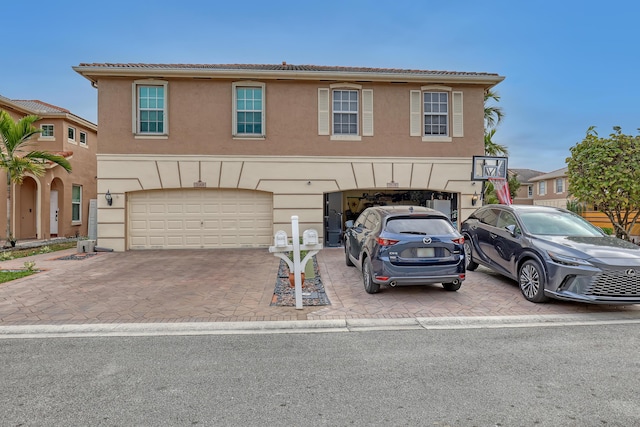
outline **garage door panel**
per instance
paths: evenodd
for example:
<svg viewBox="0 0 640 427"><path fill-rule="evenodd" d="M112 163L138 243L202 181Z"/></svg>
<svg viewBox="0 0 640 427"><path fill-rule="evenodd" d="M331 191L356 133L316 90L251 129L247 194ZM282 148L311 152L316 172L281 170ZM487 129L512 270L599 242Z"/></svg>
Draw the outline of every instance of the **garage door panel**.
<svg viewBox="0 0 640 427"><path fill-rule="evenodd" d="M147 224L147 228L150 230L162 230L166 228L166 226L165 221L161 220L149 220Z"/></svg>
<svg viewBox="0 0 640 427"><path fill-rule="evenodd" d="M194 232L200 233L202 229L202 222L199 220L186 220L181 223L183 223L183 227L185 230L192 231L196 231Z"/></svg>
<svg viewBox="0 0 640 427"><path fill-rule="evenodd" d="M148 212L153 214L154 213L159 213L163 214L167 212L167 208L165 204L155 203L148 205Z"/></svg>
<svg viewBox="0 0 640 427"><path fill-rule="evenodd" d="M130 197L129 210L129 245L131 249L172 248L262 247L268 247L272 242L272 195L269 193L239 190L199 189L178 189L159 191L132 193Z"/></svg>
<svg viewBox="0 0 640 427"><path fill-rule="evenodd" d="M203 210L201 205L199 204L189 203L184 206L184 212L188 214L192 214L194 213L201 214Z"/></svg>
<svg viewBox="0 0 640 427"><path fill-rule="evenodd" d="M161 247L165 246L166 242L166 240L164 236L157 237L155 236L151 236L149 237L148 238L148 244L153 247Z"/></svg>
<svg viewBox="0 0 640 427"><path fill-rule="evenodd" d="M204 213L213 213L217 214L221 212L220 206L217 204L213 204L209 202L208 202L204 204L202 208Z"/></svg>

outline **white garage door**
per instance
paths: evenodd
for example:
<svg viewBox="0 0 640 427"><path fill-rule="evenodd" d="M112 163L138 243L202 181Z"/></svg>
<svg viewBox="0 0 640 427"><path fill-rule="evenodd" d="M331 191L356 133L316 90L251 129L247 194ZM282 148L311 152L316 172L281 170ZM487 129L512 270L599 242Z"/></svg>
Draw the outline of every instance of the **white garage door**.
<svg viewBox="0 0 640 427"><path fill-rule="evenodd" d="M132 193L129 199L128 219L129 249L213 248L268 247L272 242L272 194L268 193L244 190L198 189L178 189L174 190L151 191Z"/></svg>

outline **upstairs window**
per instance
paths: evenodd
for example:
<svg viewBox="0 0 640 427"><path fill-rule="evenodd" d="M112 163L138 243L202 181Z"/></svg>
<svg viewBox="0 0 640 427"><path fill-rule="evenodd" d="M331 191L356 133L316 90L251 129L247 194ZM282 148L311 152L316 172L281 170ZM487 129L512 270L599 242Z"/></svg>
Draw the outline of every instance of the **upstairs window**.
<svg viewBox="0 0 640 427"><path fill-rule="evenodd" d="M87 145L87 134L88 133L80 131L79 136L80 140L79 141L81 145Z"/></svg>
<svg viewBox="0 0 640 427"><path fill-rule="evenodd" d="M449 87L437 85L422 86L420 90L410 90L410 136L422 136L423 141L446 142L452 141L452 137L464 137L463 114L463 92L454 91Z"/></svg>
<svg viewBox="0 0 640 427"><path fill-rule="evenodd" d="M46 124L42 124L41 127L40 137L44 138L48 138L50 139L54 138L54 125Z"/></svg>
<svg viewBox="0 0 640 427"><path fill-rule="evenodd" d="M359 113L358 91L354 90L333 90L333 135L358 135L358 111Z"/></svg>
<svg viewBox="0 0 640 427"><path fill-rule="evenodd" d="M265 85L261 83L246 82L242 83L233 83L233 137L245 137L252 138L265 136L265 110L264 106L265 102Z"/></svg>
<svg viewBox="0 0 640 427"><path fill-rule="evenodd" d="M76 129L72 127L68 127L68 140L71 142L75 142L76 130Z"/></svg>
<svg viewBox="0 0 640 427"><path fill-rule="evenodd" d="M359 85L348 83L336 83L327 88L318 88L318 135L330 135L332 140L345 140L360 141L362 136L373 136L373 89L364 89Z"/></svg>
<svg viewBox="0 0 640 427"><path fill-rule="evenodd" d="M167 83L159 81L138 81L133 84L134 96L134 116L133 120L134 124L133 129L134 134L148 136L164 136L168 134L167 108Z"/></svg>
<svg viewBox="0 0 640 427"><path fill-rule="evenodd" d="M444 92L423 92L424 136L448 136L449 132L448 121L449 114L448 97L448 93Z"/></svg>

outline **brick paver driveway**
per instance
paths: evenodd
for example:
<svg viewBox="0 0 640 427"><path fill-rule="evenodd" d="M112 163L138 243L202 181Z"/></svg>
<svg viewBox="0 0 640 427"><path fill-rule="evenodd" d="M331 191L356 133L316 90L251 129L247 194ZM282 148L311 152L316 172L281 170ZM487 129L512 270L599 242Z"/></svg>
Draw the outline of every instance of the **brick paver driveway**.
<svg viewBox="0 0 640 427"><path fill-rule="evenodd" d="M75 250L38 255L30 258L42 272L29 277L0 285L0 325L157 322L311 320L327 319L529 315L616 312L640 312L640 306L589 305L556 301L546 304L533 304L524 300L514 282L484 270L469 272L459 292L447 292L440 286L385 288L378 294L370 295L364 291L359 271L344 264L343 248L325 248L318 255L319 272L332 305L302 308L270 306L273 296L279 261L265 249L132 251L124 253L100 253L82 260L57 260L61 256L75 254ZM1 269L21 268L26 258L1 262Z"/></svg>

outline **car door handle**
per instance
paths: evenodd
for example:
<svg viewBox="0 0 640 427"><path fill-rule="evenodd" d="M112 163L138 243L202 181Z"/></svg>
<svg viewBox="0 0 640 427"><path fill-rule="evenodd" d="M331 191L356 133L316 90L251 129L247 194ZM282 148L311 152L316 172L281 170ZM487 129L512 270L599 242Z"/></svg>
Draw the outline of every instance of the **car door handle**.
<svg viewBox="0 0 640 427"><path fill-rule="evenodd" d="M497 234L491 233L489 233L491 237L491 238L495 239L497 236Z"/></svg>

